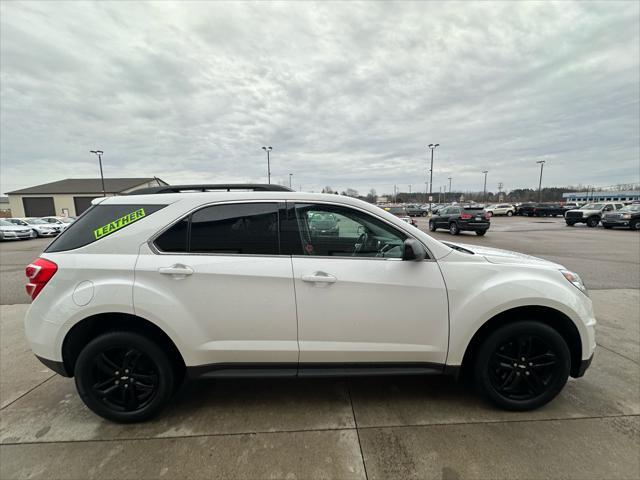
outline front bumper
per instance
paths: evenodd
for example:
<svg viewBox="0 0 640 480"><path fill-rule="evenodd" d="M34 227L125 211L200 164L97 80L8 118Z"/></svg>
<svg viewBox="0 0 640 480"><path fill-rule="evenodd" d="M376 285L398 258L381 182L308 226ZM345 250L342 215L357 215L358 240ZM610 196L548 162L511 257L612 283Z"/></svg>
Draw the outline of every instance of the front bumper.
<svg viewBox="0 0 640 480"><path fill-rule="evenodd" d="M603 225L615 227L629 227L630 220L626 220L614 219L616 220L609 219L605 219L601 221Z"/></svg>

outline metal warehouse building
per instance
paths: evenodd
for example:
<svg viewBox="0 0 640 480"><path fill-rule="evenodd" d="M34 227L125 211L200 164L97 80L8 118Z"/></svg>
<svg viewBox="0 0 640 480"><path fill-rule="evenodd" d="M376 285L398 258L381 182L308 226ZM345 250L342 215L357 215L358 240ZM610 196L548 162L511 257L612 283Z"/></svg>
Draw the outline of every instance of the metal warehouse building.
<svg viewBox="0 0 640 480"><path fill-rule="evenodd" d="M564 200L568 202L595 202L618 201L629 201L640 200L640 191L635 190L633 191L600 191L578 192L563 193Z"/></svg>
<svg viewBox="0 0 640 480"><path fill-rule="evenodd" d="M103 196L101 178L91 179L67 179L13 191L7 193L12 217L77 216L89 208L92 200ZM109 196L126 194L140 188L167 185L167 183L155 177L149 178L104 178L104 195Z"/></svg>

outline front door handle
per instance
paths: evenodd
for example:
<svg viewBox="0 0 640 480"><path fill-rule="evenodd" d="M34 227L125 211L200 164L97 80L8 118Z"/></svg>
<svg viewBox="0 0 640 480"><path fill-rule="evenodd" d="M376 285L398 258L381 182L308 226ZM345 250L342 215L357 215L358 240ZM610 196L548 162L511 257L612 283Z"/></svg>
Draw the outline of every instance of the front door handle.
<svg viewBox="0 0 640 480"><path fill-rule="evenodd" d="M328 274L324 272L315 272L314 274L308 275L304 275L301 277L303 281L313 283L321 283L330 284L334 283L338 280L335 276Z"/></svg>
<svg viewBox="0 0 640 480"><path fill-rule="evenodd" d="M169 267L159 267L158 272L162 274L175 276L178 277L182 277L190 275L194 273L194 269L186 265L180 264L175 264Z"/></svg>

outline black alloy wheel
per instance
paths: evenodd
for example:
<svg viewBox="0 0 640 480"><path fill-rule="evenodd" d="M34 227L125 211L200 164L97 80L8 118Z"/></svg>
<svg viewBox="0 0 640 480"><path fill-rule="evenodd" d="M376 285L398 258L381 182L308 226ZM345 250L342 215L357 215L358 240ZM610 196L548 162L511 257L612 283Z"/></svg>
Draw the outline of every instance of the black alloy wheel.
<svg viewBox="0 0 640 480"><path fill-rule="evenodd" d="M502 327L491 334L480 348L477 358L475 375L477 384L482 393L495 404L505 409L522 411L537 408L549 402L562 390L568 378L571 365L570 352L566 343L559 333L547 325L533 321L519 321Z"/></svg>
<svg viewBox="0 0 640 480"><path fill-rule="evenodd" d="M173 391L175 376L173 367L166 353L159 346L149 339L137 333L120 331L103 334L91 341L81 352L76 362L75 373L76 386L81 397L87 406L97 414L107 419L118 422L134 422L146 420L156 415L167 402Z"/></svg>

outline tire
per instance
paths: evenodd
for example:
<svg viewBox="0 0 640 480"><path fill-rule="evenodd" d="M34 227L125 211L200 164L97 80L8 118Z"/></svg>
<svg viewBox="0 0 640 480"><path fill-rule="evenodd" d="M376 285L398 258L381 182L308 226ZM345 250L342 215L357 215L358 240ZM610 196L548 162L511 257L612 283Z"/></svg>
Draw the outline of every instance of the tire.
<svg viewBox="0 0 640 480"><path fill-rule="evenodd" d="M640 230L640 220L634 220L629 223L630 230Z"/></svg>
<svg viewBox="0 0 640 480"><path fill-rule="evenodd" d="M435 232L437 229L435 222L431 221L429 223L429 230L433 232Z"/></svg>
<svg viewBox="0 0 640 480"><path fill-rule="evenodd" d="M612 225L606 224L603 223L603 228L608 229L612 229L613 227Z"/></svg>
<svg viewBox="0 0 640 480"><path fill-rule="evenodd" d="M493 212L489 211L490 212L486 212L487 216L491 218L493 216Z"/></svg>
<svg viewBox="0 0 640 480"><path fill-rule="evenodd" d="M509 210L506 215L509 217L513 216L513 212Z"/></svg>
<svg viewBox="0 0 640 480"><path fill-rule="evenodd" d="M543 406L557 396L567 382L571 367L571 354L565 341L559 333L548 325L534 321L518 321L501 327L488 336L480 346L476 358L474 376L477 387L484 396L495 405L508 410L519 411L531 410Z"/></svg>
<svg viewBox="0 0 640 480"><path fill-rule="evenodd" d="M572 227L575 225L575 222L566 221L566 225Z"/></svg>
<svg viewBox="0 0 640 480"><path fill-rule="evenodd" d="M165 352L153 341L137 333L125 331L115 331L103 334L90 341L81 352L76 362L74 371L76 387L80 396L89 409L103 418L120 423L130 423L148 420L156 416L168 402L175 388L175 371L171 361ZM98 390L96 386L104 387ZM126 371L129 366L131 372Z"/></svg>
<svg viewBox="0 0 640 480"><path fill-rule="evenodd" d="M455 222L451 222L449 226L449 231L451 235L458 235L460 232L460 230L458 226Z"/></svg>
<svg viewBox="0 0 640 480"><path fill-rule="evenodd" d="M552 217L555 218L557 217L557 214L552 214Z"/></svg>
<svg viewBox="0 0 640 480"><path fill-rule="evenodd" d="M596 228L600 221L601 220L597 217L589 217L586 222L588 228Z"/></svg>
<svg viewBox="0 0 640 480"><path fill-rule="evenodd" d="M475 232L477 236L483 236L485 235L487 231L485 230L478 230Z"/></svg>

